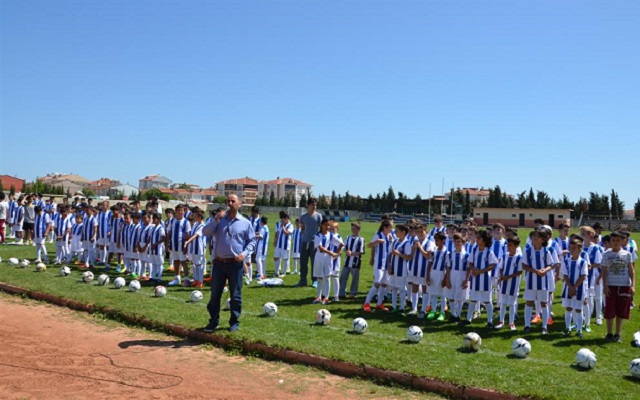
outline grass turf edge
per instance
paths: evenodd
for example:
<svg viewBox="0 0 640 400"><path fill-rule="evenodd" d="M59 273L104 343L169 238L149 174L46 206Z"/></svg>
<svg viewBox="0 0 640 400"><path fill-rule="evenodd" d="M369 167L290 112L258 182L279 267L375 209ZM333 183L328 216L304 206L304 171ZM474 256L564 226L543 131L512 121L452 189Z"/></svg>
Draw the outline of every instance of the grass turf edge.
<svg viewBox="0 0 640 400"><path fill-rule="evenodd" d="M90 314L99 313L113 320L126 322L127 324L153 330L159 330L176 337L185 338L199 342L211 344L224 349L234 349L239 350L244 354L254 355L269 360L277 360L291 364L297 364L324 370L343 377L359 377L386 384L393 384L418 391L431 392L457 399L492 400L514 400L523 398L514 395L477 387L456 385L452 383L432 378L415 376L411 374L337 360L287 349L276 348L257 342L235 340L229 337L204 332L169 323L161 323L144 317L125 313L109 307L99 307L90 303L86 304L77 301L0 282L0 291L17 296L25 297L78 311L86 312Z"/></svg>

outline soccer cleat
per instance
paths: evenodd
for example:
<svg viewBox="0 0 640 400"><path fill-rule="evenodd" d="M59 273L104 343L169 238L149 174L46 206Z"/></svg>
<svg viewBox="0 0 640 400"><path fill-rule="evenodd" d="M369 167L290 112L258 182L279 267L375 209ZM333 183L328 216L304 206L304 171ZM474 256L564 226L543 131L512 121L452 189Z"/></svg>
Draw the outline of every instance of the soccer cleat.
<svg viewBox="0 0 640 400"><path fill-rule="evenodd" d="M466 326L471 324L471 321L467 320L461 320L459 323L459 325Z"/></svg>
<svg viewBox="0 0 640 400"><path fill-rule="evenodd" d="M480 314L479 312L474 312L472 316L472 319L476 319L479 318Z"/></svg>
<svg viewBox="0 0 640 400"><path fill-rule="evenodd" d="M313 288L317 288L317 283L318 285L317 281L314 281L312 285Z"/></svg>
<svg viewBox="0 0 640 400"><path fill-rule="evenodd" d="M139 277L136 273L132 273L131 276L132 279L138 280L139 278Z"/></svg>
<svg viewBox="0 0 640 400"><path fill-rule="evenodd" d="M424 312L420 312L418 315L418 319L423 319L425 318L425 314Z"/></svg>
<svg viewBox="0 0 640 400"><path fill-rule="evenodd" d="M592 328L591 330L590 325L586 325L588 326L585 326L584 330L586 333L590 333L592 332Z"/></svg>
<svg viewBox="0 0 640 400"><path fill-rule="evenodd" d="M110 268L111 267L107 265L103 270L104 273L109 272Z"/></svg>
<svg viewBox="0 0 640 400"><path fill-rule="evenodd" d="M311 303L314 304L319 304L323 301L319 298L314 298L313 302Z"/></svg>
<svg viewBox="0 0 640 400"><path fill-rule="evenodd" d="M169 266L167 269L167 271L174 271L174 267L173 266Z"/></svg>
<svg viewBox="0 0 640 400"><path fill-rule="evenodd" d="M498 330L503 328L504 327L504 323L502 322L498 323L496 326L495 324L495 329Z"/></svg>
<svg viewBox="0 0 640 400"><path fill-rule="evenodd" d="M553 325L553 320L550 316L547 321L547 325Z"/></svg>
<svg viewBox="0 0 640 400"><path fill-rule="evenodd" d="M487 328L490 329L494 329L494 324L492 322L488 322L487 324Z"/></svg>
<svg viewBox="0 0 640 400"><path fill-rule="evenodd" d="M622 343L621 335L618 333L616 333L613 337L612 341L618 343Z"/></svg>
<svg viewBox="0 0 640 400"><path fill-rule="evenodd" d="M200 282L196 280L191 280L189 284L189 286L193 287L198 286L196 285Z"/></svg>
<svg viewBox="0 0 640 400"><path fill-rule="evenodd" d="M610 333L609 333L605 336L605 340L611 342L614 340L614 335Z"/></svg>
<svg viewBox="0 0 640 400"><path fill-rule="evenodd" d="M533 317L531 321L531 324L536 324L541 322L542 320L540 316L538 315L537 315Z"/></svg>
<svg viewBox="0 0 640 400"><path fill-rule="evenodd" d="M546 328L542 328L542 335L546 335L548 334L548 330Z"/></svg>
<svg viewBox="0 0 640 400"><path fill-rule="evenodd" d="M115 272L119 274L123 272L123 270L119 265L115 270Z"/></svg>
<svg viewBox="0 0 640 400"><path fill-rule="evenodd" d="M427 320L433 320L435 317L435 312L431 311L432 312L429 312L427 316Z"/></svg>
<svg viewBox="0 0 640 400"><path fill-rule="evenodd" d="M203 328L203 332L208 333L214 332L218 327L218 326L219 325L210 323L205 327Z"/></svg>
<svg viewBox="0 0 640 400"><path fill-rule="evenodd" d="M355 295L351 294L347 296L349 297L348 298L351 300L355 299Z"/></svg>
<svg viewBox="0 0 640 400"><path fill-rule="evenodd" d="M366 312L371 312L371 307L369 303L365 303L363 306L363 310Z"/></svg>
<svg viewBox="0 0 640 400"><path fill-rule="evenodd" d="M583 333L580 331L578 331L576 335L578 338L582 339L583 337Z"/></svg>
<svg viewBox="0 0 640 400"><path fill-rule="evenodd" d="M571 334L571 330L569 329L565 331L564 336L565 337L569 337Z"/></svg>
<svg viewBox="0 0 640 400"><path fill-rule="evenodd" d="M601 325L603 324L602 318L597 318L595 324L600 326Z"/></svg>
<svg viewBox="0 0 640 400"><path fill-rule="evenodd" d="M516 331L516 327L515 324L510 324L509 327L511 331Z"/></svg>
<svg viewBox="0 0 640 400"><path fill-rule="evenodd" d="M445 319L444 314L442 313L440 313L437 318L436 320L439 321L444 321Z"/></svg>
<svg viewBox="0 0 640 400"><path fill-rule="evenodd" d="M323 305L327 305L329 302L327 298L322 298L321 303Z"/></svg>
<svg viewBox="0 0 640 400"><path fill-rule="evenodd" d="M431 312L432 309L430 305L428 305L426 309L427 312Z"/></svg>
<svg viewBox="0 0 640 400"><path fill-rule="evenodd" d="M376 310L388 312L390 310L382 304L380 304L375 307Z"/></svg>
<svg viewBox="0 0 640 400"><path fill-rule="evenodd" d="M181 280L177 278L175 278L167 284L169 285L167 286L174 286L179 285L181 284Z"/></svg>
<svg viewBox="0 0 640 400"><path fill-rule="evenodd" d="M531 327L529 326L525 326L524 329L524 333L530 333L531 331Z"/></svg>
<svg viewBox="0 0 640 400"><path fill-rule="evenodd" d="M212 277L211 276L206 278L205 279L204 277L203 282L208 283L212 281ZM251 281L252 280L249 280L249 284Z"/></svg>

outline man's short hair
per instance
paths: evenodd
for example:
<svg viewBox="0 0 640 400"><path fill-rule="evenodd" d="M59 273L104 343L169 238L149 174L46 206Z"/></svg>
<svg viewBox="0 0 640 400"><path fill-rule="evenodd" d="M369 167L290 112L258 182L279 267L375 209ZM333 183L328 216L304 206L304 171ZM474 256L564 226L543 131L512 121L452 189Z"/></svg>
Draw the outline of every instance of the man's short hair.
<svg viewBox="0 0 640 400"><path fill-rule="evenodd" d="M309 197L309 199L307 201L307 205L309 205L313 204L317 205L318 201L317 198L313 197Z"/></svg>

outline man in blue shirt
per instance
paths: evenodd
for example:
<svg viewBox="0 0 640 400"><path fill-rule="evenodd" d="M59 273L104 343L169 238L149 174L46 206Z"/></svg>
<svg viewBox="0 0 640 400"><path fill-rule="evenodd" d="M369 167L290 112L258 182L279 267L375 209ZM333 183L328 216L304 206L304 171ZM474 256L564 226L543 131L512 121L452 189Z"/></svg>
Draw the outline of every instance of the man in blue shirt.
<svg viewBox="0 0 640 400"><path fill-rule="evenodd" d="M227 197L228 210L218 212L213 220L206 225L203 230L203 235L210 239L215 237L213 253L215 258L212 269L211 298L207 306L210 317L209 323L203 330L207 332L213 332L219 325L220 304L225 282L229 281L231 317L229 331L233 332L239 329L239 319L241 312L242 299L241 292L245 258L250 257L255 248L255 232L250 222L239 213L241 204L236 194L232 194Z"/></svg>

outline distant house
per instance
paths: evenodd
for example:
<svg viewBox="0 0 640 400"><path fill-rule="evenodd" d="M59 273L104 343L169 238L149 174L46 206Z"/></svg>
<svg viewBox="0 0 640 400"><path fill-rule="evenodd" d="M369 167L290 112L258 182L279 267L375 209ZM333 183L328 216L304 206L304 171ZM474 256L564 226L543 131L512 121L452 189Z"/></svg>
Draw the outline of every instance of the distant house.
<svg viewBox="0 0 640 400"><path fill-rule="evenodd" d="M534 227L534 219L542 219L545 224L555 228L562 222L566 222L570 223L572 209L534 209L502 208L474 207L473 212L473 217L475 222L480 226L486 226L491 224L500 223L508 227L525 227L530 228Z"/></svg>
<svg viewBox="0 0 640 400"><path fill-rule="evenodd" d="M140 192L138 191L140 190L136 187L128 184L119 184L121 185L112 186L109 190L109 194L107 194L111 197L115 195L118 193L122 194L125 197L130 197L132 194Z"/></svg>
<svg viewBox="0 0 640 400"><path fill-rule="evenodd" d="M217 190L221 195L226 197L231 194L236 194L242 203L249 205L254 205L258 195L259 181L253 178L245 177L246 178L230 179L217 183Z"/></svg>
<svg viewBox="0 0 640 400"><path fill-rule="evenodd" d="M65 193L75 193L89 186L90 182L88 179L76 174L68 174L52 173L42 177L38 177L37 179L44 184L47 184L53 186L62 186Z"/></svg>
<svg viewBox="0 0 640 400"><path fill-rule="evenodd" d="M94 181L89 182L88 188L94 192L96 196L109 196L111 191L112 187L121 185L121 182L117 180L113 180L109 178L101 178Z"/></svg>
<svg viewBox="0 0 640 400"><path fill-rule="evenodd" d="M159 175L152 175L150 176L146 176L139 180L139 187L141 191L153 188L169 188L173 182L173 181L166 177Z"/></svg>
<svg viewBox="0 0 640 400"><path fill-rule="evenodd" d="M0 175L0 181L5 192L9 192L12 185L17 193L21 192L25 184L25 180L7 175Z"/></svg>
<svg viewBox="0 0 640 400"><path fill-rule="evenodd" d="M312 185L296 179L290 178L281 178L279 177L274 180L262 181L259 182L259 195L263 197L269 197L273 191L275 199L279 200L283 199L288 195L292 196L297 204L298 204L303 194L307 195L311 190Z"/></svg>
<svg viewBox="0 0 640 400"><path fill-rule="evenodd" d="M469 196L469 200L473 203L480 203L484 200L488 200L489 196L489 190L484 189L472 188L462 188L461 191L462 195L466 196L468 192ZM446 200L449 200L451 196L451 192L449 191L445 193Z"/></svg>

